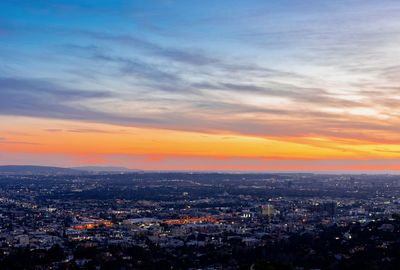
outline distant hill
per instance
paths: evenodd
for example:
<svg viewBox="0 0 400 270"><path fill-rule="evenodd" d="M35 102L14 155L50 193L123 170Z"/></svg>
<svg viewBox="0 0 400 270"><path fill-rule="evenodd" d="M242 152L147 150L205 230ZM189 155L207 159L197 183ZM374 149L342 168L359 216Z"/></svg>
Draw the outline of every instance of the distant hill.
<svg viewBox="0 0 400 270"><path fill-rule="evenodd" d="M82 174L82 171L72 169L68 168L56 167L43 166L21 165L7 165L5 166L0 166L0 175L73 175Z"/></svg>
<svg viewBox="0 0 400 270"><path fill-rule="evenodd" d="M81 171L83 171L95 173L122 173L137 172L141 171L141 170L125 168L126 167L115 167L97 166L84 166L80 167L74 167L70 169Z"/></svg>

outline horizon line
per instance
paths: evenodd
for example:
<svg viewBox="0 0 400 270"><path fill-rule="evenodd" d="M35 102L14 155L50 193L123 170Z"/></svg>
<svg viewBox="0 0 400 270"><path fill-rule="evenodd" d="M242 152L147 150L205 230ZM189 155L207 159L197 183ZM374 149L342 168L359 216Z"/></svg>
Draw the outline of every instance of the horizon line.
<svg viewBox="0 0 400 270"><path fill-rule="evenodd" d="M247 170L243 169L233 170L174 170L166 170L148 169L130 168L118 166L108 166L88 165L74 166L70 167L46 165L18 164L4 164L0 166L1 167L13 166L17 166L24 167L22 166L37 167L45 167L67 169L72 169L79 170L78 168L90 167L97 168L116 168L125 169L129 171L115 171L115 173L133 173L137 172L148 173L216 173L239 174L310 174L339 175L400 175L400 171L392 170L365 170L367 171L359 170Z"/></svg>

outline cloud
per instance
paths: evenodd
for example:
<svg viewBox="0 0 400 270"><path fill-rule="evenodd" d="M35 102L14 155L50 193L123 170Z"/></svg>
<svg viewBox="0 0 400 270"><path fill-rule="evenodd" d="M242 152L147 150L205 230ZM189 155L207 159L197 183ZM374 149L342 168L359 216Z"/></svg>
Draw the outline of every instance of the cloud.
<svg viewBox="0 0 400 270"><path fill-rule="evenodd" d="M170 81L179 80L178 76L174 74L162 70L158 67L144 62L142 60L129 58L125 57L115 56L106 55L106 54L97 53L93 55L93 59L98 60L120 64L119 70L126 75L132 75L141 77L145 78L149 80L155 80Z"/></svg>
<svg viewBox="0 0 400 270"><path fill-rule="evenodd" d="M215 53L211 53L199 48L194 47L179 48L181 47L166 47L139 37L127 34L112 34L105 32L65 30L67 32L71 34L77 34L85 36L95 40L106 41L110 47L116 44L124 45L130 49L142 51L153 58L163 59L165 61L173 61L173 62L194 67L198 70L205 69L206 72L212 72L212 70L218 70L227 73L255 73L263 76L276 77L275 76L297 78L301 77L300 75L292 72L263 67L255 63L236 60L237 61L228 60L230 57L221 56L217 57ZM125 58L119 58L123 62L127 62Z"/></svg>
<svg viewBox="0 0 400 270"><path fill-rule="evenodd" d="M272 82L266 82L262 84L266 86L251 84L241 84L233 82L225 82L214 84L208 83L206 82L194 84L193 87L200 89L221 90L228 92L253 93L259 96L263 96L282 97L290 99L296 102L301 102L322 105L329 105L355 107L364 106L364 104L355 101L340 99L334 96L325 90L318 88L309 88L291 84Z"/></svg>
<svg viewBox="0 0 400 270"><path fill-rule="evenodd" d="M42 79L10 78L0 77L0 114L5 115L15 115L39 117L49 118L70 119L111 122L119 120L129 122L130 120L139 122L144 120L135 118L116 117L112 115L90 109L81 104L90 100L103 99L112 97L111 91L95 90L73 89L61 86L55 83Z"/></svg>
<svg viewBox="0 0 400 270"><path fill-rule="evenodd" d="M76 133L95 133L112 134L119 134L124 133L124 130L112 131L107 130L103 129L85 128L75 128L77 129L72 129L66 130L67 132Z"/></svg>
<svg viewBox="0 0 400 270"><path fill-rule="evenodd" d="M232 92L247 93L257 94L262 97L266 97L270 96L287 98L297 102L310 103L322 105L337 106L356 107L365 105L356 101L341 99L336 97L324 89L319 88L305 87L293 84L285 83L274 80L268 80L269 76L276 76L282 80L287 77L300 78L297 75L276 70L259 68L255 65L231 63L226 63L219 59L217 64L207 67L197 67L195 73L188 70L182 71L180 68L176 69L160 63L150 63L140 59L106 53L107 50L101 47L92 45L87 46L75 45L70 45L64 47L74 53L78 53L79 57L85 57L96 62L103 62L116 64L115 68L124 76L129 76L143 80L136 83L136 87L141 87L149 88L154 91L161 91L173 93L179 93L187 97L191 94L195 94L195 98L204 97L208 94L201 91L206 90L215 90L226 91L227 95ZM263 82L257 84L244 82L240 83L237 82L240 77L230 77L233 70L238 72L248 80L253 80L257 78L262 78ZM191 82L193 76L201 78L206 77L208 81L198 82ZM254 71L262 72L259 74L247 74ZM192 100L193 104L199 104L198 100ZM223 101L220 106L224 106Z"/></svg>
<svg viewBox="0 0 400 270"><path fill-rule="evenodd" d="M37 94L42 97L50 98L51 99L56 97L62 99L62 98L71 100L75 100L91 98L99 98L110 97L110 93L106 91L88 91L81 89L71 89L59 86L55 84L45 80L29 79L9 78L5 77L0 77L0 86L2 90L1 94L7 95L11 92L16 93L22 93L21 97L28 97L33 94Z"/></svg>
<svg viewBox="0 0 400 270"><path fill-rule="evenodd" d="M55 133L64 131L62 129L58 129L50 128L48 129L44 129L44 131L49 132L54 132Z"/></svg>
<svg viewBox="0 0 400 270"><path fill-rule="evenodd" d="M66 103L70 102L76 102L84 100L103 98L110 97L110 93L106 91L88 91L80 89L72 89L60 86L45 80L17 78L0 77L0 113L6 115L39 115L43 114L48 115L49 113L55 116L60 115L74 115L78 116L82 111Z"/></svg>
<svg viewBox="0 0 400 270"><path fill-rule="evenodd" d="M366 117L358 119L354 122L348 122L348 116L335 114L323 113L311 110L298 112L289 108L261 108L239 103L228 103L221 100L212 101L207 95L203 97L204 101L198 100L191 100L186 107L179 107L179 100L159 100L146 96L139 104L150 104L154 107L157 102L166 108L163 112L153 113L138 110L134 113L124 114L109 111L109 107L88 106L95 100L120 99L116 93L110 91L98 90L71 89L43 79L0 78L0 115L16 115L62 119L70 119L128 126L151 127L211 133L224 133L243 134L262 137L274 137L282 139L298 136L324 136L340 138L355 138L378 142L396 142L397 140L393 138L386 139L379 134L370 131L400 132L398 127L382 122L372 122ZM71 132L102 132L97 130L71 130Z"/></svg>
<svg viewBox="0 0 400 270"><path fill-rule="evenodd" d="M10 145L14 144L19 145L41 145L41 143L32 142L18 141L14 140L10 140L4 137L0 137L0 144L6 145Z"/></svg>
<svg viewBox="0 0 400 270"><path fill-rule="evenodd" d="M63 53L70 53L72 56L83 57L94 62L102 62L116 65L108 67L108 72L112 71L113 72L118 71L118 75L123 76L134 77L139 79L143 79L147 81L154 81L172 84L176 84L180 81L180 77L175 73L168 71L166 67L162 65L150 63L139 58L130 57L112 54L102 47L91 45L85 46L73 44L69 44L62 46Z"/></svg>
<svg viewBox="0 0 400 270"><path fill-rule="evenodd" d="M71 25L69 29L61 28L66 15L83 14L92 8L92 4L70 4L64 2L55 5L39 4L39 9L46 12L56 11L55 26L21 24L14 28L34 38L30 50L16 49L18 55L29 52L16 62L12 52L6 62L14 68L9 77L0 77L0 114L69 119L123 125L218 133L233 133L264 137L290 137L325 136L348 141L354 138L375 142L398 143L400 116L395 108L399 106L397 74L399 70L394 52L398 34L392 11L389 18L377 16L390 8L381 7L376 15L374 10L363 7L356 11L331 4L316 7L323 13L314 12L296 5L280 8L275 15L273 7L225 12L210 15L216 20L199 21L204 15L193 18L186 17L184 21L194 23L175 27L191 30L189 35L185 33L177 39L145 33L135 25L128 31L122 31L117 21L112 22L108 30L92 25ZM40 74L47 72L62 79L31 79L18 74L28 74L27 69L39 66L37 61L44 61L46 65L40 65ZM222 35L206 48L195 42L210 34L205 30ZM47 51L55 48L35 41L38 36L60 43L57 52ZM107 9L99 4L91 14L104 15ZM171 12L159 8L156 13L165 18ZM284 22L276 24L281 15L293 14ZM383 24L366 21L371 14ZM99 89L84 88L90 79L90 85L100 85ZM336 27L341 19L348 23L348 27ZM197 38L183 44L182 40L192 35ZM177 23L182 23L181 18L171 18ZM153 17L145 14L151 25ZM121 7L115 5L112 14ZM251 52L253 57L248 57L247 52ZM304 13L296 12L299 7ZM175 28L170 31L179 34ZM31 8L36 5L26 4ZM122 20L127 25L125 16ZM138 8L137 13L144 12Z"/></svg>
<svg viewBox="0 0 400 270"><path fill-rule="evenodd" d="M157 56L178 62L197 66L200 65L209 65L218 63L220 61L218 59L211 57L199 52L195 52L188 50L182 50L174 48L167 48L146 40L130 35L126 35L118 34L120 35L106 33L86 31L80 31L80 33L95 39L112 42L117 42L124 45L129 46L142 50L155 56Z"/></svg>
<svg viewBox="0 0 400 270"><path fill-rule="evenodd" d="M391 153L400 154L400 151L389 150L383 149L375 149L375 151L380 152L387 153Z"/></svg>

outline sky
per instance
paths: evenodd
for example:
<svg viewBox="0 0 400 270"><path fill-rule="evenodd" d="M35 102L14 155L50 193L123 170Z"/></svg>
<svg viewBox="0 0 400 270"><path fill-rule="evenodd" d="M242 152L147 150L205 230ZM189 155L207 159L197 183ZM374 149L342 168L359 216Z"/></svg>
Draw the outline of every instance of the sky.
<svg viewBox="0 0 400 270"><path fill-rule="evenodd" d="M396 0L313 0L239 1L175 0L110 1L58 0L1 0L0 5L0 164L31 164L69 167L86 165L117 166L149 170L352 171L386 172L400 171L400 2Z"/></svg>

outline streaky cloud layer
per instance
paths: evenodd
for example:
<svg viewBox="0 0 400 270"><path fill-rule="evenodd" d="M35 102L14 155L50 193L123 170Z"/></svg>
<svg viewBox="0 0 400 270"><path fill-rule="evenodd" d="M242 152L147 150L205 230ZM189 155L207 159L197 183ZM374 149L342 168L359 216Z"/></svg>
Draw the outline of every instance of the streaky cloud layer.
<svg viewBox="0 0 400 270"><path fill-rule="evenodd" d="M400 158L400 48L400 4L396 1L295 1L188 1L59 1L52 3L45 1L5 1L0 2L0 145L1 163L36 163L57 165L89 163L116 164L120 162L129 167L155 169L252 170L399 170Z"/></svg>

